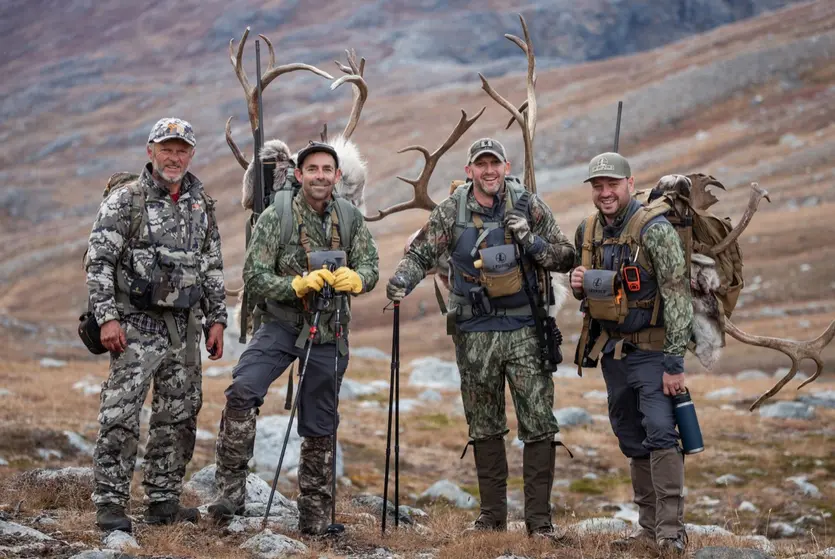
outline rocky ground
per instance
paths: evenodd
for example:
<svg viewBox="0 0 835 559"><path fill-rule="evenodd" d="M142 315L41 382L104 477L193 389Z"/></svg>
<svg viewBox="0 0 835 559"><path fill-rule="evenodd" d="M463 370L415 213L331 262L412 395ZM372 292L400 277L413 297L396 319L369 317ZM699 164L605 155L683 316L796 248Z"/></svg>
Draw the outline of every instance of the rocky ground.
<svg viewBox="0 0 835 559"><path fill-rule="evenodd" d="M607 544L631 528L638 517L631 500L627 463L618 450L606 416L605 388L598 371L590 370L581 379L569 368L556 372L557 391L555 413L562 427L561 438L575 455L559 454L552 498L555 522L577 537L573 546L555 547L529 540L521 530L522 510L521 443L516 439L512 402L508 400L509 495L512 530L504 535L460 536L460 532L477 513L478 491L472 458L459 459L466 437L454 364L433 358L404 362L401 375L400 478L401 529L381 537L379 516L384 474L389 367L385 352L356 347L341 398L342 422L338 460L338 520L348 527L340 541L316 541L298 537L295 502L299 439L291 437L267 533L260 524L287 419L283 406L285 379L276 382L259 418L246 514L225 530L201 522L199 526L149 527L142 524L141 453L134 484L132 511L136 525L133 536L113 535L105 538L95 529L91 490L91 453L96 434L97 397L106 366L52 360L0 364L0 557L118 557L117 549L132 557L281 557L290 550L302 557L420 557L493 559L500 556L615 558ZM774 382L774 371L747 370L733 375L691 375L689 382L706 440L706 452L687 458L686 520L691 538L690 553L696 557L824 557L835 544L832 529L835 495L835 383L819 380L797 392L795 380L774 401L753 412L747 411L754 398ZM197 449L188 473L184 501L199 507L212 499L213 444L233 361L204 365L205 404L199 417ZM736 548L735 554L720 555L715 546ZM147 414L144 410L142 433L146 438ZM648 549L631 557L654 556Z"/></svg>

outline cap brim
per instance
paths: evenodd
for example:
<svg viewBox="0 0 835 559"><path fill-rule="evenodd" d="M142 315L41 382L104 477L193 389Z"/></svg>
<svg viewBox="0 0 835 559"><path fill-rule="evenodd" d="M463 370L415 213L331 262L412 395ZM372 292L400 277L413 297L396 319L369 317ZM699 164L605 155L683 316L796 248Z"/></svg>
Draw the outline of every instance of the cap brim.
<svg viewBox="0 0 835 559"><path fill-rule="evenodd" d="M469 158L469 162L472 163L481 156L485 154L491 154L497 157L500 161L505 162L507 161L505 156L495 150L485 149L478 152Z"/></svg>
<svg viewBox="0 0 835 559"><path fill-rule="evenodd" d="M180 135L170 135L159 138L155 138L148 143L157 143L168 140L173 139L179 139L187 143L193 147L196 145L195 142L191 141L188 139Z"/></svg>
<svg viewBox="0 0 835 559"><path fill-rule="evenodd" d="M604 177L608 178L621 179L628 178L624 175L611 173L599 173L595 174L592 174L582 182L588 182L595 178L599 178Z"/></svg>

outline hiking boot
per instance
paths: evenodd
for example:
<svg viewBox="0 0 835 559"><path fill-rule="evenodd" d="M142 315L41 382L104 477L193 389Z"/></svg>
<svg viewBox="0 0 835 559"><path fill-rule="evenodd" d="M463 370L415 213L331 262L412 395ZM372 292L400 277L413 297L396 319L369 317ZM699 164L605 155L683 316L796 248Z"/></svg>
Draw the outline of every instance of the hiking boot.
<svg viewBox="0 0 835 559"><path fill-rule="evenodd" d="M200 521L200 514L198 509L182 507L178 502L168 501L151 503L147 508L144 519L146 524L153 525L165 525L172 524L176 522L190 522L196 524Z"/></svg>
<svg viewBox="0 0 835 559"><path fill-rule="evenodd" d="M554 474L555 460L555 442L549 439L525 443L523 452L524 512L526 528L529 534L537 534L550 533L554 531L551 521L551 509L550 500Z"/></svg>
<svg viewBox="0 0 835 559"><path fill-rule="evenodd" d="M233 518L236 513L241 512L242 507L236 507L229 498L221 497L217 500L208 506L208 512L213 522L220 524L227 524L232 521Z"/></svg>
<svg viewBox="0 0 835 559"><path fill-rule="evenodd" d="M681 538L660 538L657 543L659 552L665 555L682 556L685 554L686 546L685 540Z"/></svg>
<svg viewBox="0 0 835 559"><path fill-rule="evenodd" d="M96 524L102 531L109 532L118 530L128 533L132 531L131 519L126 515L125 508L116 504L105 504L97 507L96 520Z"/></svg>
<svg viewBox="0 0 835 559"><path fill-rule="evenodd" d="M508 469L504 439L489 439L489 440L473 442L474 454L479 486L480 504L480 514L473 524L465 532L478 531L505 531L507 526L507 485Z"/></svg>
<svg viewBox="0 0 835 559"><path fill-rule="evenodd" d="M613 550L626 552L641 546L647 547L651 547L655 545L655 540L654 536L641 527L640 529L630 534L624 538L618 539L611 542L610 546Z"/></svg>
<svg viewBox="0 0 835 559"><path fill-rule="evenodd" d="M555 544L570 546L577 545L575 539L570 536L567 531L552 525L547 525L528 532L529 537L536 538L541 538L549 541Z"/></svg>

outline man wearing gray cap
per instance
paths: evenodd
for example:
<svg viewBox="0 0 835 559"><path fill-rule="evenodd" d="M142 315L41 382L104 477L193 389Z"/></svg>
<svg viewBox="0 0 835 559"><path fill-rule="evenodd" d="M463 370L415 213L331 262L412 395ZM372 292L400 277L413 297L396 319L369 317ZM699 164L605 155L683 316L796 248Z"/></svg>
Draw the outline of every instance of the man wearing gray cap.
<svg viewBox="0 0 835 559"><path fill-rule="evenodd" d="M101 330L101 343L110 353L110 375L102 387L99 417L100 428L94 455L95 489L92 498L97 507L97 525L103 530L131 531L131 519L126 515L139 438L140 413L152 382L154 386L148 441L144 459L144 487L149 505L144 518L149 525L199 520L198 510L179 506L183 477L194 448L197 416L202 403L200 348L201 321L207 334L206 347L214 360L223 354L223 331L227 321L220 238L214 214L214 201L205 193L201 182L188 169L197 144L191 124L178 118L163 118L153 126L146 145L149 161L139 176L120 172L111 178L91 232L85 263L90 309Z"/></svg>
<svg viewBox="0 0 835 559"><path fill-rule="evenodd" d="M517 179L508 175L511 169L503 145L494 139L484 138L471 144L465 169L468 180L435 208L387 284L387 297L394 302L403 299L425 276L427 271L449 258L451 275L447 330L453 337L461 380L461 394L475 460L481 502L480 513L472 528L476 530L506 530L508 468L504 438L508 431L505 410L505 383L509 384L518 424L518 437L523 443L524 514L529 535L561 540L563 534L551 524L550 495L554 476L556 435L560 429L553 413L554 385L551 373L543 367L531 304L523 285L537 286L537 269L567 273L574 260L574 249L557 225L549 207L535 195L530 195ZM523 256L516 251L516 243L523 248Z"/></svg>
<svg viewBox="0 0 835 559"><path fill-rule="evenodd" d="M584 323L574 362L580 367L595 367L599 358L607 389L610 421L623 454L629 458L634 500L639 507L639 530L628 538L612 543L619 549L641 541L657 542L660 548L679 554L684 554L687 540L683 519L684 462L675 425L672 396L685 390L683 356L691 335L693 316L689 277L680 236L663 214L633 198L634 181L628 161L618 153L602 153L591 160L586 182L591 183L592 199L598 211L582 221L575 235L576 257L570 280L575 297L583 301Z"/></svg>

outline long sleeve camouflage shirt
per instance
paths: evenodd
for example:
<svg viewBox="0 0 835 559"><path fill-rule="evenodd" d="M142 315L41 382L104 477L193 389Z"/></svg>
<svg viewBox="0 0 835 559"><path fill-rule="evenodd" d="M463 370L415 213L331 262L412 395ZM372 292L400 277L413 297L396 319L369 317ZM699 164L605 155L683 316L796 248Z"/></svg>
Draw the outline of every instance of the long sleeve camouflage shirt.
<svg viewBox="0 0 835 559"><path fill-rule="evenodd" d="M132 209L134 198L131 187L125 186L112 193L100 207L89 238L86 265L88 291L95 318L100 325L111 320L121 319L129 315L139 321L143 329L163 334L167 333L164 322L145 316L139 317L117 301L117 291L124 293L136 277L148 275L156 256L155 242L197 252L198 279L203 291L203 297L200 304L207 325L218 323L226 325L227 319L220 236L215 218L209 219L208 212L214 212L213 201L204 193L202 183L191 173L186 174L181 185L180 196L175 204L167 188L154 181L149 162L138 179L137 188L144 190L145 205L143 210ZM174 312L179 330L184 331L187 315L183 312ZM134 217L139 222L132 224Z"/></svg>
<svg viewBox="0 0 835 559"><path fill-rule="evenodd" d="M300 243L298 226L293 227L288 244L281 247L280 239L281 223L280 209L272 205L262 213L255 226L246 254L243 273L246 288L250 293L291 307L304 314L308 323L312 323L313 313L306 309L304 302L298 298L292 286L293 279L308 272L306 252ZM360 276L363 286L362 293L367 293L374 288L379 278L379 258L376 244L360 211L352 206L354 212L351 239L351 245L347 250L348 267ZM331 212L336 211L334 200L328 204L323 215L319 215L306 201L301 193L293 198L293 215L301 215L312 250L330 250L332 229ZM326 343L334 341L333 323L325 321L319 327L318 343ZM348 315L340 318L344 324L350 317L350 309Z"/></svg>
<svg viewBox="0 0 835 559"><path fill-rule="evenodd" d="M407 291L411 291L425 276L427 271L438 265L441 261L449 258L452 248L453 232L457 216L456 198L450 196L439 204L431 213L427 222L411 244L410 249L397 266L395 273L406 280ZM539 266L549 271L564 272L569 270L574 260L574 250L569 239L561 232L550 209L536 194L530 196L531 231L534 235L534 240L527 253L533 257ZM479 214L487 214L491 212L479 204L471 190L468 195L466 203L469 209ZM504 192L493 204L503 203Z"/></svg>
<svg viewBox="0 0 835 559"><path fill-rule="evenodd" d="M692 333L693 312L688 270L686 269L685 256L679 235L668 221L660 221L646 226L641 239L641 246L646 252L652 265L663 303L663 312L665 332L665 339L663 351L665 355L665 366L670 373L683 372L683 358ZM581 265L585 219L577 229L575 236L576 257L574 267ZM583 293L574 291L574 296L579 299L583 299ZM598 219L605 225L605 218L598 212Z"/></svg>

